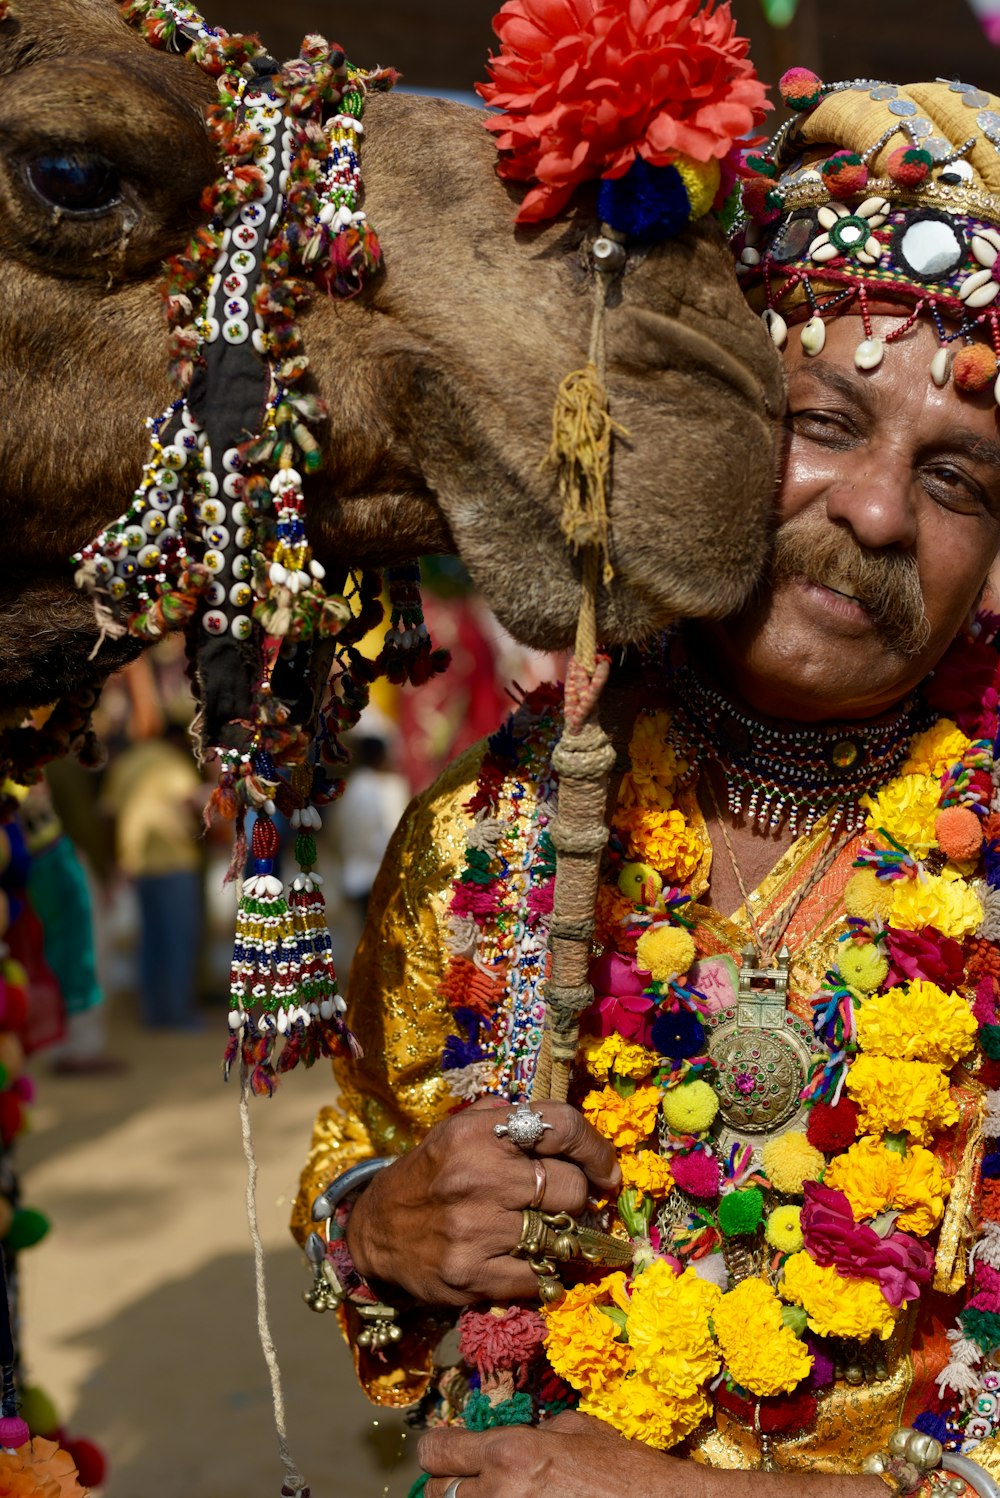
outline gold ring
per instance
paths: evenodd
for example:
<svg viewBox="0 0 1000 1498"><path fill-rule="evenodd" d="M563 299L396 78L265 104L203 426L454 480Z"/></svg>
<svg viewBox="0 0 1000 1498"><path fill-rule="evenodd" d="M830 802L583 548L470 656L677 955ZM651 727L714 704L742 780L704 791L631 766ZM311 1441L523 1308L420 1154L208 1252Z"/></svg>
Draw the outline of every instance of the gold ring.
<svg viewBox="0 0 1000 1498"><path fill-rule="evenodd" d="M533 1167L535 1184L534 1193L528 1205L529 1210L541 1208L547 1185L547 1174L544 1162L536 1158L532 1158L531 1163Z"/></svg>

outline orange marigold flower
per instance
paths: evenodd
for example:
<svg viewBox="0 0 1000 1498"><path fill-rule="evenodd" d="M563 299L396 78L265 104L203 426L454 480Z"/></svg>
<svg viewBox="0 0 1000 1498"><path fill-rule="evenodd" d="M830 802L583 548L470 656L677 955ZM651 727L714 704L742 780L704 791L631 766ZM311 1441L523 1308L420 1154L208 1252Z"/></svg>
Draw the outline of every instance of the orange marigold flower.
<svg viewBox="0 0 1000 1498"><path fill-rule="evenodd" d="M613 1088L607 1087L600 1091L592 1091L583 1099L582 1110L589 1122L619 1149L632 1149L650 1135L655 1127L660 1101L660 1091L655 1085L639 1086L629 1098L622 1097Z"/></svg>
<svg viewBox="0 0 1000 1498"><path fill-rule="evenodd" d="M71 1456L52 1441L36 1436L32 1441L13 1452L0 1449L0 1498L87 1498L87 1491L79 1485L76 1467Z"/></svg>

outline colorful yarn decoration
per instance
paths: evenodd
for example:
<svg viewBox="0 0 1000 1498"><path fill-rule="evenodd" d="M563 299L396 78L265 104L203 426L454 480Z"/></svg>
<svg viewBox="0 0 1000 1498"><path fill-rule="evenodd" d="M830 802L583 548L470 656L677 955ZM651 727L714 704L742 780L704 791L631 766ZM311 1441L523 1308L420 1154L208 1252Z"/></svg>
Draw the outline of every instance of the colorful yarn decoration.
<svg viewBox="0 0 1000 1498"><path fill-rule="evenodd" d="M785 72L779 80L779 91L783 101L787 107L798 112L806 112L815 107L822 96L824 85L818 76L808 68L794 67Z"/></svg>
<svg viewBox="0 0 1000 1498"><path fill-rule="evenodd" d="M844 150L834 153L820 168L821 175L832 197L839 199L848 199L863 192L867 184L869 175L867 166L856 153Z"/></svg>
<svg viewBox="0 0 1000 1498"><path fill-rule="evenodd" d="M952 362L951 371L954 384L959 390L971 393L978 393L988 388L996 378L998 366L997 356L993 349L982 343L971 343L959 349Z"/></svg>
<svg viewBox="0 0 1000 1498"><path fill-rule="evenodd" d="M928 152L918 146L901 146L891 153L886 164L887 175L902 187L913 189L922 185L929 178L933 165L933 158Z"/></svg>

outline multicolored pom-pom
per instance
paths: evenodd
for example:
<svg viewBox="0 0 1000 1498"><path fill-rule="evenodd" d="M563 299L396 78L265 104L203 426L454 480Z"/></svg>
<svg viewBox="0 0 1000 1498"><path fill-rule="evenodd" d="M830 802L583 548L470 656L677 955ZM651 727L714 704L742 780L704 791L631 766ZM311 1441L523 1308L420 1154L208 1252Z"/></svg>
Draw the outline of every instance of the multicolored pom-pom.
<svg viewBox="0 0 1000 1498"><path fill-rule="evenodd" d="M777 221L782 205L782 199L773 189L772 181L765 177L755 177L746 182L743 187L743 207L748 216L758 225L765 226Z"/></svg>
<svg viewBox="0 0 1000 1498"><path fill-rule="evenodd" d="M773 179L777 178L777 165L771 158L755 153L749 153L745 158L745 165L748 170L758 175Z"/></svg>
<svg viewBox="0 0 1000 1498"><path fill-rule="evenodd" d="M779 82L779 90L783 100L788 108L798 111L806 111L814 108L822 96L823 84L817 75L807 68L795 67L785 72Z"/></svg>
<svg viewBox="0 0 1000 1498"><path fill-rule="evenodd" d="M869 176L868 168L857 153L845 150L836 152L821 166L820 171L826 186L832 197L839 199L847 199L862 193L867 185Z"/></svg>
<svg viewBox="0 0 1000 1498"><path fill-rule="evenodd" d="M972 343L962 348L956 353L952 365L952 378L957 388L968 393L977 393L987 388L997 375L997 355L988 345L981 343Z"/></svg>
<svg viewBox="0 0 1000 1498"><path fill-rule="evenodd" d="M933 159L929 153L922 148L914 146L901 146L891 153L886 163L886 171L888 176L901 187L916 188L922 185L929 177L933 164Z"/></svg>

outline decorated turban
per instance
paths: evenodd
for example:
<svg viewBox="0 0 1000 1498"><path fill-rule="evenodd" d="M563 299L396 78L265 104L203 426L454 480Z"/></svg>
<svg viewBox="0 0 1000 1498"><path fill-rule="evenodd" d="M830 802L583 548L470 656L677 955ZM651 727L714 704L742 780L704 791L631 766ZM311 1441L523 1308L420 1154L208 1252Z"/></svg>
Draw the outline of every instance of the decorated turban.
<svg viewBox="0 0 1000 1498"><path fill-rule="evenodd" d="M929 370L938 387L952 381L962 392L992 388L1000 399L1000 99L956 80L896 86L868 79L826 85L806 69L793 69L781 79L782 97L793 113L765 148L747 155L743 199L746 223L734 241L740 275L750 302L759 307L777 345L784 345L793 322L807 354L818 354L825 343L825 319L848 310L861 316L865 330L854 357L859 368L873 369L919 316L933 321L941 343ZM874 337L870 317L887 302L902 312L898 325L884 337Z"/></svg>

